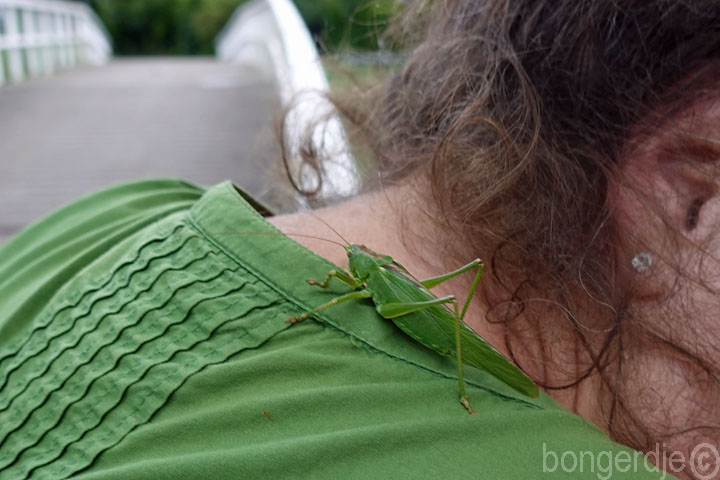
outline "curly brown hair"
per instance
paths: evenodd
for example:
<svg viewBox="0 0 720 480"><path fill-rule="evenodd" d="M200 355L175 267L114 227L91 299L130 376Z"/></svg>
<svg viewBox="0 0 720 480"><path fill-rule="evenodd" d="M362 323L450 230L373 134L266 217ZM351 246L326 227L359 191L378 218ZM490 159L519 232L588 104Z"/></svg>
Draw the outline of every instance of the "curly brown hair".
<svg viewBox="0 0 720 480"><path fill-rule="evenodd" d="M437 221L450 229L466 250L458 255L489 253L493 285L484 292L492 308L487 319L506 324L506 342L511 352L519 352L538 339L548 342L543 321L548 305L565 315L565 331L574 337L584 350L567 355L579 365L563 384L543 384L546 389L569 388L598 373L608 397L603 403L607 428L614 439L642 450L667 432L649 431L623 397L627 366L634 348L649 348L647 337L641 343L628 309L629 291L617 282L619 263L614 253L623 240L617 236L607 189L618 173L618 160L630 141L658 131L667 120L714 92L720 73L720 3L715 0L446 0L438 2L415 2L408 6L416 26L420 18L424 35L401 70L387 82L370 107L336 100L339 109L373 150L379 176L384 183L413 177L423 179ZM584 317L577 291L606 309L603 321ZM530 299L539 296L549 301L529 315ZM694 362L703 362L689 349L675 348ZM666 345L669 339L653 339Z"/></svg>

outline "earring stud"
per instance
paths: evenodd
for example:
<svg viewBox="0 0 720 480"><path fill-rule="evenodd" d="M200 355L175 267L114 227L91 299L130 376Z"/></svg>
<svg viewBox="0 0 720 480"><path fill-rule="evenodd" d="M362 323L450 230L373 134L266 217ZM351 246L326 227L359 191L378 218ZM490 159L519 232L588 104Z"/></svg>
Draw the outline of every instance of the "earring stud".
<svg viewBox="0 0 720 480"><path fill-rule="evenodd" d="M631 264L634 270L635 270L639 273L647 272L652 266L652 257L649 253L645 252L640 252L635 255L632 259Z"/></svg>

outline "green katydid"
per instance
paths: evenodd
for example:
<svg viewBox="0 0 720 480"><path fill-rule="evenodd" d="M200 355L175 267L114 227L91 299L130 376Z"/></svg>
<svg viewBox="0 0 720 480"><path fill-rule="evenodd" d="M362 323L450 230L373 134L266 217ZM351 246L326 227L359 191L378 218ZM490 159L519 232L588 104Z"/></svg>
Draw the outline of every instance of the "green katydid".
<svg viewBox="0 0 720 480"><path fill-rule="evenodd" d="M369 298L374 302L377 311L382 317L389 319L405 333L422 344L442 354L456 359L458 372L460 402L470 414L474 413L465 393L462 366L466 364L485 370L519 392L530 397L537 397L538 391L537 386L529 377L465 324L463 319L483 272L484 265L479 258L452 272L419 282L399 263L389 256L377 253L362 245L352 244L344 246L349 262L348 269L331 270L323 282L308 278L308 284L326 288L333 277L352 287L354 291L336 298L301 315L288 318L290 323L299 322L327 308L351 300ZM432 294L428 289L454 277L474 269L478 270L461 312L454 295L439 298Z"/></svg>
<svg viewBox="0 0 720 480"><path fill-rule="evenodd" d="M345 249L349 262L349 268L331 270L323 282L308 278L308 284L327 287L330 279L334 277L352 287L355 291L336 298L301 315L288 318L289 324L304 320L325 309L350 300L369 298L374 302L377 311L382 317L389 319L405 333L427 347L443 355L455 358L457 363L460 401L470 414L474 414L466 395L462 369L463 363L485 370L517 391L529 397L538 397L538 389L534 382L523 372L465 324L463 319L483 273L484 264L477 259L454 271L422 281L415 279L406 268L389 256L378 253L362 245L350 244L333 228L321 219L317 218L345 241L346 245L312 235L284 232L289 236L305 237L337 244ZM454 295L439 298L432 294L428 289L474 269L478 270L461 312ZM267 234L282 234L279 232L236 232L240 235ZM447 304L453 305L451 311Z"/></svg>

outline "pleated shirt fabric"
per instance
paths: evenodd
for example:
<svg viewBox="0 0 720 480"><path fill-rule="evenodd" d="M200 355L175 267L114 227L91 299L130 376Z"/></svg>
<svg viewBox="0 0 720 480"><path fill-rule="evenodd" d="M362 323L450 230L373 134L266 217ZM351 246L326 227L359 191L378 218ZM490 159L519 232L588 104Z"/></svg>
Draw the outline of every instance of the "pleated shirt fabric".
<svg viewBox="0 0 720 480"><path fill-rule="evenodd" d="M523 397L481 371L467 367L468 396L478 414L470 417L458 402L456 367L452 361L413 341L376 313L370 300L354 301L324 311L320 316L292 326L286 320L348 291L340 282L325 290L306 284L305 278L323 278L334 266L275 230L257 211L258 205L227 181L207 190L179 180L161 179L122 184L82 198L34 224L0 248L0 479L99 479L386 478L474 478L501 479L553 477L596 478L605 461L571 468L569 453L607 453L635 458L641 468L626 473L615 471L612 478L664 478L658 473L648 473L639 454L611 442L600 430L567 411L543 393L537 400Z"/></svg>

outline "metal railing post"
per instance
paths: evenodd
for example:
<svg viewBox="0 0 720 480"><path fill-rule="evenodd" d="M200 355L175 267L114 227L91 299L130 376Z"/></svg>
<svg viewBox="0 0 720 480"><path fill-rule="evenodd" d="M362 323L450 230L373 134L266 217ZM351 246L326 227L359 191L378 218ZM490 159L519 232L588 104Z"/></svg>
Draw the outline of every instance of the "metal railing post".
<svg viewBox="0 0 720 480"><path fill-rule="evenodd" d="M56 69L54 51L53 49L52 14L48 12L41 12L39 20L39 26L42 45L43 45L41 49L43 61L44 73L49 74L53 73Z"/></svg>
<svg viewBox="0 0 720 480"><path fill-rule="evenodd" d="M77 41L76 36L76 26L75 17L73 14L69 14L66 19L67 23L68 43L68 47L70 67L74 67L77 63L76 44Z"/></svg>
<svg viewBox="0 0 720 480"><path fill-rule="evenodd" d="M69 45L70 41L68 14L62 14L57 18L59 19L60 31L59 29L60 35L61 55L63 68L69 68L72 66L70 52L71 46Z"/></svg>
<svg viewBox="0 0 720 480"><path fill-rule="evenodd" d="M25 56L30 77L38 76L40 72L39 56L37 46L37 33L35 28L34 15L34 11L28 8L24 8L20 10L21 15L23 39Z"/></svg>
<svg viewBox="0 0 720 480"><path fill-rule="evenodd" d="M19 11L15 8L11 7L6 12L6 35L8 60L9 78L10 82L18 82L24 79L25 74L23 64L22 53L20 47L21 46L20 37Z"/></svg>
<svg viewBox="0 0 720 480"><path fill-rule="evenodd" d="M5 41L6 32L5 21L5 9L0 6L0 45L4 45ZM4 85L6 82L5 59L5 54L2 48L0 46L0 86Z"/></svg>

